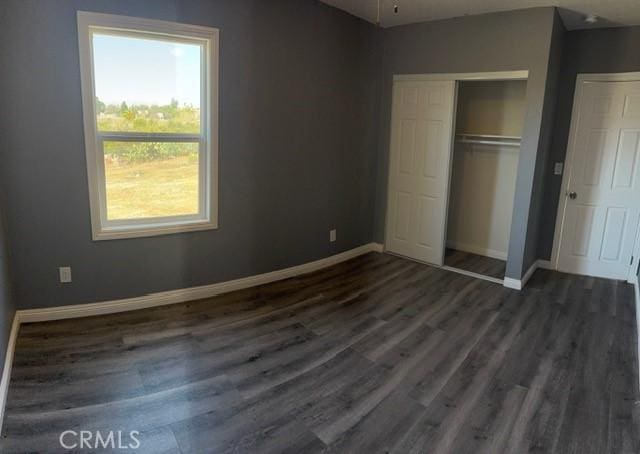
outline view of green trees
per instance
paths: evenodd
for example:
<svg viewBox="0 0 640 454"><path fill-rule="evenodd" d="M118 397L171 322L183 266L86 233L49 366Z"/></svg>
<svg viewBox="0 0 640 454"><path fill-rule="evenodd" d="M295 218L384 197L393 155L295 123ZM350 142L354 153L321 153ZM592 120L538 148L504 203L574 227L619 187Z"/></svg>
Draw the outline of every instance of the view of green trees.
<svg viewBox="0 0 640 454"><path fill-rule="evenodd" d="M198 134L200 130L200 109L190 106L179 106L176 100L167 105L146 105L142 104L128 105L124 102L120 105L108 104L96 99L97 122L98 130L102 132L133 132ZM105 159L113 161L142 162L181 156L193 155L193 144L178 143L110 142L104 142L104 149Z"/></svg>

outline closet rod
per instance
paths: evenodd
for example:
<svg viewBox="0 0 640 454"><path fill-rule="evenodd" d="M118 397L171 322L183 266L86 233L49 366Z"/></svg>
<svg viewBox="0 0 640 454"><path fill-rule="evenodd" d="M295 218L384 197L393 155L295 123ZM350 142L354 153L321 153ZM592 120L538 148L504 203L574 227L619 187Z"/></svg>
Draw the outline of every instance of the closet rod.
<svg viewBox="0 0 640 454"><path fill-rule="evenodd" d="M511 140L521 140L520 136L493 135L485 134L460 133L459 133L456 134L457 137L464 137L466 138L471 137L485 139L490 139Z"/></svg>
<svg viewBox="0 0 640 454"><path fill-rule="evenodd" d="M462 139L458 139L457 142L460 143L471 144L492 145L496 145L514 147L520 147L520 142L512 142L500 141L484 140Z"/></svg>

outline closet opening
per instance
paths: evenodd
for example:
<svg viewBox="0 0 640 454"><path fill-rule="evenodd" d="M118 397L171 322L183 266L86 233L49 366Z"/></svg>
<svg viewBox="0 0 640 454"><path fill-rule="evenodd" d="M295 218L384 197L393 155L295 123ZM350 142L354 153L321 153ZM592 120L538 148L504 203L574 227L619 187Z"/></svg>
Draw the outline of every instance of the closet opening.
<svg viewBox="0 0 640 454"><path fill-rule="evenodd" d="M455 133L449 190L444 267L476 275L500 282L504 279L508 250L521 139L526 105L526 80L500 80L496 81L459 81L458 85L455 121Z"/></svg>

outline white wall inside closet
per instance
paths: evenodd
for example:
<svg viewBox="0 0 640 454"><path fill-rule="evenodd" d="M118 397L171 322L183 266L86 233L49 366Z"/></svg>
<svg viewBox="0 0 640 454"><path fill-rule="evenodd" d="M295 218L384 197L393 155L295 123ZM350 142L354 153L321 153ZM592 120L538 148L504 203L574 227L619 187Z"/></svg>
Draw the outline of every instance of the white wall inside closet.
<svg viewBox="0 0 640 454"><path fill-rule="evenodd" d="M526 89L526 81L521 80L505 81L459 81L456 123L456 137L451 178L447 236L447 247L458 250L506 260L508 248L518 163L520 138L524 120Z"/></svg>

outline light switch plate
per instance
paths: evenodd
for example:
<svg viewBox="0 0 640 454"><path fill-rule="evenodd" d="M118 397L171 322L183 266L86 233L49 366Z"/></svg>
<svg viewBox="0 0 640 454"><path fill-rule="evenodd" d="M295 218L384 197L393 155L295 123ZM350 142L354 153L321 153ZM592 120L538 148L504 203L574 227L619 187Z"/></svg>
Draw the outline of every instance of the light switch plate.
<svg viewBox="0 0 640 454"><path fill-rule="evenodd" d="M563 171L563 162L556 162L554 168L554 175L562 175Z"/></svg>
<svg viewBox="0 0 640 454"><path fill-rule="evenodd" d="M335 242L337 239L337 231L334 229L330 231L330 242Z"/></svg>

